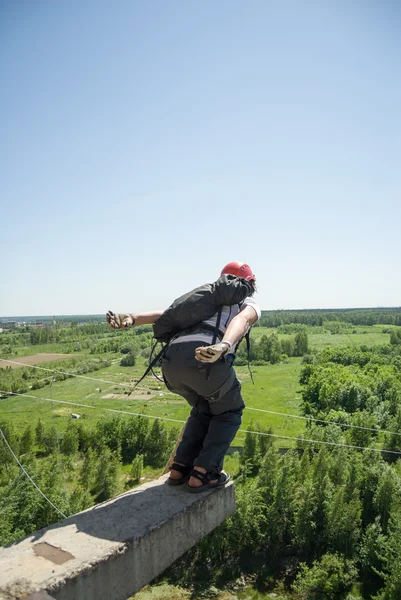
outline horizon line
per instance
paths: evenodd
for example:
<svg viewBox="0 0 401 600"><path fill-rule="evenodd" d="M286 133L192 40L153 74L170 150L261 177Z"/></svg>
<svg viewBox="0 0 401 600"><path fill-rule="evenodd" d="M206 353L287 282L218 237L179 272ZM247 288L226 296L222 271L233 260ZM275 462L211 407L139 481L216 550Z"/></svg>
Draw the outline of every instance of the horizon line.
<svg viewBox="0 0 401 600"><path fill-rule="evenodd" d="M367 310L401 310L401 306L367 306L363 307L359 306L360 307L346 307L304 308L277 308L261 309L261 313L272 312L279 312L324 311L344 311ZM4 319L15 320L26 318L32 319L35 318L50 318L83 317L99 317L104 315L107 313L72 313L66 314L61 313L59 314L14 315L4 315L0 316L0 320Z"/></svg>

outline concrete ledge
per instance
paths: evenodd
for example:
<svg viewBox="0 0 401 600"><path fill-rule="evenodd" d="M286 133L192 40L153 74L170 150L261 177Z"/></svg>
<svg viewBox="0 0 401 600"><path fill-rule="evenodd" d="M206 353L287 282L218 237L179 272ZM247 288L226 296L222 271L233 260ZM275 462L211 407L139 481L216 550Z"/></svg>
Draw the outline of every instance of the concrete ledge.
<svg viewBox="0 0 401 600"><path fill-rule="evenodd" d="M173 487L166 484L167 475L155 481L142 485L121 496L71 517L61 523L43 529L20 541L0 549L0 598L10 600L26 598L41 591L44 599L46 593L56 600L125 600L155 578L179 557L226 519L235 510L235 488L231 482L223 488L191 495L185 490L185 486Z"/></svg>

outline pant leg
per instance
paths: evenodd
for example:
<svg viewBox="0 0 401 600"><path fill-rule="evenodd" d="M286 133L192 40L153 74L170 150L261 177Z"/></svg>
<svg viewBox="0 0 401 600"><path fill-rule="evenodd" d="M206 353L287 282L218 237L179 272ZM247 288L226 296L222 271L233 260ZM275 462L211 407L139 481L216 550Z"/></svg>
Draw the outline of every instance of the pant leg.
<svg viewBox="0 0 401 600"><path fill-rule="evenodd" d="M191 364L194 351L188 352L188 346L186 345L173 345L168 351L162 361L163 375L166 385L169 390L185 398L192 408L186 424L182 439L177 448L174 460L179 463L193 465L195 459L198 455L201 449L209 427L211 415L208 403L189 385L185 384L188 367L188 360Z"/></svg>
<svg viewBox="0 0 401 600"><path fill-rule="evenodd" d="M194 464L201 466L208 470L219 472L222 468L224 457L241 424L241 420L244 403L242 398L240 384L235 375L234 370L230 362L222 361L207 366L195 360L194 351L197 344L187 343L171 345L163 361L163 371L166 382L170 390L184 397L193 408L184 434L183 441L178 447L175 460L187 464L195 457Z"/></svg>
<svg viewBox="0 0 401 600"><path fill-rule="evenodd" d="M210 409L212 414L208 431L204 439L202 447L193 465L201 466L209 471L220 472L223 467L224 458L242 422L242 414L244 406L241 395L239 382L237 380L228 392L216 402L210 405ZM224 410L229 405L237 406L232 410Z"/></svg>
<svg viewBox="0 0 401 600"><path fill-rule="evenodd" d="M206 402L200 398L198 402L192 409L186 424L182 439L178 446L174 460L177 462L190 465L193 465L195 460L201 451L211 423L211 414Z"/></svg>

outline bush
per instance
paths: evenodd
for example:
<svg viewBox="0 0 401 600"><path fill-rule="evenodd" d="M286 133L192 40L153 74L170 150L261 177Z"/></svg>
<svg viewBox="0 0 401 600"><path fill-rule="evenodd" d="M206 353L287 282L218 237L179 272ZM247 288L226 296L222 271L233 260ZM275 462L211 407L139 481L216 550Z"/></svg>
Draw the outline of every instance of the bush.
<svg viewBox="0 0 401 600"><path fill-rule="evenodd" d="M32 390L34 390L42 388L45 386L45 381L43 380L36 380L38 381L34 381L31 387Z"/></svg>
<svg viewBox="0 0 401 600"><path fill-rule="evenodd" d="M128 343L124 343L120 348L120 353L125 354L129 354L131 351L132 353L134 352L134 348L133 344Z"/></svg>
<svg viewBox="0 0 401 600"><path fill-rule="evenodd" d="M139 482L142 476L144 463L144 457L142 454L138 454L132 461L131 472L132 479L136 482Z"/></svg>
<svg viewBox="0 0 401 600"><path fill-rule="evenodd" d="M132 351L127 354L124 355L120 362L120 366L134 366L136 362L136 358L134 352Z"/></svg>
<svg viewBox="0 0 401 600"><path fill-rule="evenodd" d="M302 331L298 333L297 333L295 337L294 356L302 356L308 352L308 336L306 332L307 331Z"/></svg>
<svg viewBox="0 0 401 600"><path fill-rule="evenodd" d="M345 593L350 590L357 577L357 572L354 562L346 559L336 554L324 554L320 561L314 561L312 567L308 567L305 563L302 563L300 571L293 585L293 590L299 595L302 600L338 600L344 597Z"/></svg>
<svg viewBox="0 0 401 600"><path fill-rule="evenodd" d="M391 331L390 340L390 344L394 345L398 345L401 344L401 328L396 328L398 329L394 329Z"/></svg>

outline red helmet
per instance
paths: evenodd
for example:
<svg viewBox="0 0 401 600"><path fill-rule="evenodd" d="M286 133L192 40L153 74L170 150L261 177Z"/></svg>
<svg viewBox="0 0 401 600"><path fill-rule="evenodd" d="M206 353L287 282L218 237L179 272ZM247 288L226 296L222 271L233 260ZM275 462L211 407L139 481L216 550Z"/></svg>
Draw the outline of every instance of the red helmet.
<svg viewBox="0 0 401 600"><path fill-rule="evenodd" d="M248 281L255 281L256 279L249 265L245 263L233 261L225 265L220 275L227 274L231 274L237 277L241 277Z"/></svg>

